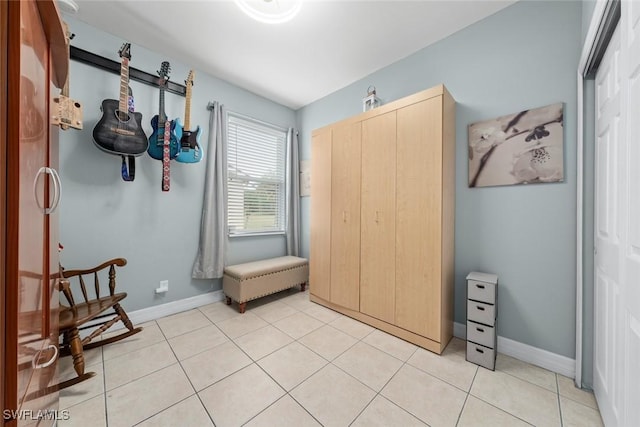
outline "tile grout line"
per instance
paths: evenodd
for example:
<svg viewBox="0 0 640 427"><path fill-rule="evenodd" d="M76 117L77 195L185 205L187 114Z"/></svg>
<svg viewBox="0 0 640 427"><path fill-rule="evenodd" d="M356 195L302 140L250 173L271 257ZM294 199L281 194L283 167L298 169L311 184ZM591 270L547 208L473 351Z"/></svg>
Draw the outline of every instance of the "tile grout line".
<svg viewBox="0 0 640 427"><path fill-rule="evenodd" d="M140 421L136 422L131 425L134 427L139 425L158 415L167 410L187 400L196 395L195 393L194 393L176 402L149 416ZM208 413L205 408L203 408L207 414L208 416Z"/></svg>
<svg viewBox="0 0 640 427"><path fill-rule="evenodd" d="M558 380L557 373L555 376L556 383L557 397L557 399L559 412L560 424L561 427L564 425L562 413L562 408L559 382Z"/></svg>
<svg viewBox="0 0 640 427"><path fill-rule="evenodd" d="M481 397L473 394L471 393L471 389L473 386L473 382L472 385L469 391L469 395L498 410L505 413L531 426L535 427L535 425L520 417L504 409L497 406L492 403L487 401ZM478 368L476 372L476 376L480 369L486 369L478 365ZM474 382L475 380L475 375L474 377Z"/></svg>
<svg viewBox="0 0 640 427"><path fill-rule="evenodd" d="M215 425L213 418L202 401L199 393L207 389L240 371L247 368L253 364L264 373L279 387L284 391L284 394L277 399L265 408L249 419L243 425L247 423L270 407L278 401L284 396L288 394L287 390L273 378L243 349L224 331L217 326L214 322L209 319L214 325L220 329L221 333L227 337L232 344L236 347L252 362L245 366L244 366L224 377L219 379L213 383L196 392L196 394L201 403L204 407L211 420ZM265 328L272 325L271 323L267 322L267 325L257 329L258 330ZM253 332L256 330L236 337L236 339ZM185 374L195 390L195 388L191 382L191 380L185 372ZM265 320L256 315L255 316L264 321ZM182 368L182 365L180 361L179 362ZM232 318L225 320L231 320Z"/></svg>
<svg viewBox="0 0 640 427"><path fill-rule="evenodd" d="M555 393L560 395L557 380L557 373L548 370L521 360L515 358L510 356L505 355L502 353L498 353L499 355L511 358L519 362L550 373L554 375L556 385L556 389ZM553 392L553 391L539 384L524 378L518 376L506 371L501 370L499 371L510 376L517 379L524 381L528 383L542 388L548 391ZM498 367L498 363L496 361L496 371Z"/></svg>
<svg viewBox="0 0 640 427"><path fill-rule="evenodd" d="M305 382L314 375L321 370L325 368L329 365L332 365L340 370L344 372L343 370L316 352L312 349L306 346L302 343L299 340L321 328L321 326L312 330L307 333L296 339L292 337L284 331L280 329L272 323L270 323L266 326L272 326L288 336L294 340L290 343L289 343L270 353L269 355L295 342L312 352L326 362L321 368L315 371L294 386L291 390L295 389ZM308 410L308 409L295 399L295 397L288 391L260 365L255 361L232 339L235 345L239 347L241 351L246 354L255 365L260 369L273 381L281 388L284 390L285 394L250 419L247 423L257 416L265 411L274 404L281 399L286 395L290 397L301 407L315 420L321 425L323 424L314 416ZM334 358L334 360L354 346L368 335L374 331L372 330L362 338L358 340L358 339L348 334L343 331L341 331L352 338L356 339L356 341L339 355ZM325 326L329 325L329 323L325 322L297 309L296 307L289 306L298 311L296 312L305 314L310 317L321 322ZM360 381L356 378L345 372L345 373L353 378L368 388L371 389L370 387ZM293 313L291 316L286 316L285 318L290 317L298 313ZM261 360L268 356L266 355L258 360ZM281 320L280 318L277 322ZM240 338L240 336L236 338Z"/></svg>
<svg viewBox="0 0 640 427"><path fill-rule="evenodd" d="M161 368L146 374L140 377L128 382L115 387L109 391L115 390L121 387L139 380L174 365L174 364L179 363L179 361L164 332L160 326L154 319L153 321L156 325L162 334L163 340L140 348L141 349L133 350L135 351L149 347L164 342L167 344L172 353L176 359L176 363L173 363ZM193 395L193 394L173 404L166 407L133 425L137 425L145 421L150 418L159 414L165 410L187 399ZM112 360L116 358L133 352L131 351L118 356L113 358ZM106 371L105 373L105 396L106 394ZM195 395L195 389L192 385L192 389L194 389L194 393ZM189 380L188 375L187 378Z"/></svg>
<svg viewBox="0 0 640 427"><path fill-rule="evenodd" d="M464 410L470 395L471 390L476 377L478 372L478 367L476 367L476 371L475 372L472 380L470 384L469 389L466 394L465 399L458 415L456 422L456 427L460 423L460 419Z"/></svg>
<svg viewBox="0 0 640 427"><path fill-rule="evenodd" d="M191 386L194 393L188 396L183 399L168 406L163 408L157 412L142 420L133 425L137 425L157 415L191 397L197 394L196 390L181 364L179 360L164 331L160 325L156 323L165 341L175 358L177 363ZM163 369L167 368L174 365L173 363L169 365L157 370L147 374L137 379L125 384L129 384L140 379L148 376ZM206 414L210 417L208 412L204 406ZM200 327L195 330L201 329ZM111 390L115 390L117 387Z"/></svg>
<svg viewBox="0 0 640 427"><path fill-rule="evenodd" d="M372 390L376 393L370 401L357 415L352 421L349 425L351 426L362 414L371 404L378 396L387 400L391 403L420 421L420 422L424 422L414 414L398 405L397 403L387 398L383 395L381 395L381 391L387 386L402 368L406 365L408 360L413 356L417 350L417 347L408 359L407 357L407 361L402 361L402 364L385 383L380 389L380 391ZM363 342L362 340L374 332L372 331L358 342ZM342 370L339 366L335 365L337 368ZM349 375L349 373L343 370L343 371ZM389 353L383 352L387 355ZM354 378L359 381L355 376Z"/></svg>
<svg viewBox="0 0 640 427"><path fill-rule="evenodd" d="M106 371L105 364L103 347L101 347L100 350L102 363L103 375L103 394L104 402L105 427L108 427L109 424L108 405L106 386Z"/></svg>

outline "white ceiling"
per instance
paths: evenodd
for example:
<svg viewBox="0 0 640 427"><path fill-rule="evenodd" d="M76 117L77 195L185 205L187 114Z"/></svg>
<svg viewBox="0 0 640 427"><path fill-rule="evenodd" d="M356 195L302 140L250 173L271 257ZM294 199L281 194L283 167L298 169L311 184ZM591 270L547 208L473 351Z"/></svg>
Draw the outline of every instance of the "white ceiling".
<svg viewBox="0 0 640 427"><path fill-rule="evenodd" d="M131 42L157 52L164 53L191 66L291 108L297 109L348 85L457 31L492 14L517 0L381 1L305 0L300 12L291 22L275 25L257 22L247 16L230 0L187 1L112 1L76 0L80 8L74 17L102 30L121 36Z"/></svg>

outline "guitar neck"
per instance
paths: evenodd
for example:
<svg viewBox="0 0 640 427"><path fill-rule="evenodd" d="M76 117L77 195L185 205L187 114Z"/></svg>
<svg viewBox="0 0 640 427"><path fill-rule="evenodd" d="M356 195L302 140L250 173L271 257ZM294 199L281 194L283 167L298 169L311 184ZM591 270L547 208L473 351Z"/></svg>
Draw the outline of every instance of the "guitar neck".
<svg viewBox="0 0 640 427"><path fill-rule="evenodd" d="M190 119L191 99L192 87L191 83L186 86L186 91L185 112L185 116L184 129L187 130L191 130Z"/></svg>
<svg viewBox="0 0 640 427"><path fill-rule="evenodd" d="M121 67L120 94L119 103L119 111L124 112L128 112L128 97L129 93L128 89L129 73L128 58L124 57L122 58Z"/></svg>
<svg viewBox="0 0 640 427"><path fill-rule="evenodd" d="M159 104L159 108L158 119L159 127L163 127L167 119L165 112L165 91L164 86L160 86Z"/></svg>

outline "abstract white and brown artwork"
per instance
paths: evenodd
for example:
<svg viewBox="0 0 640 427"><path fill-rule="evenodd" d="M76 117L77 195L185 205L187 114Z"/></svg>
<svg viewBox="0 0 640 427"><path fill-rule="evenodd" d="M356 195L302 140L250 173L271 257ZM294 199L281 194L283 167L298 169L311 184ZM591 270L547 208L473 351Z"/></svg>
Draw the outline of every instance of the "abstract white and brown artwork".
<svg viewBox="0 0 640 427"><path fill-rule="evenodd" d="M471 124L468 128L469 144L469 187L479 187L536 183L562 182L564 178L563 163L563 102Z"/></svg>

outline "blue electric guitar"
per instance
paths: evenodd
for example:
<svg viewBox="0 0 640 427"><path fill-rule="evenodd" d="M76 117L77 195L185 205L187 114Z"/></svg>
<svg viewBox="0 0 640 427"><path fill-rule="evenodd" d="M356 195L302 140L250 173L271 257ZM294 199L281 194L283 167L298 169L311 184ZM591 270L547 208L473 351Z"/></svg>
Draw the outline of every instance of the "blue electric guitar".
<svg viewBox="0 0 640 427"><path fill-rule="evenodd" d="M159 113L151 119L151 123L153 130L152 134L149 138L148 154L153 158L157 160L163 160L164 137L165 131L165 124L168 120L164 110L165 101L164 94L169 78L170 66L169 62L165 61L161 64L161 69L158 73L160 78L159 85L160 89L159 104ZM175 159L179 152L180 145L179 140L175 133L175 129L176 125L175 121L170 121L170 137L169 141L170 159Z"/></svg>
<svg viewBox="0 0 640 427"><path fill-rule="evenodd" d="M183 163L195 163L200 161L204 154L199 142L202 131L199 124L195 130L191 130L190 117L190 113L192 89L195 72L191 70L185 83L186 87L185 118L184 126L182 126L179 119L176 119L176 135L180 141L180 151L176 160Z"/></svg>

